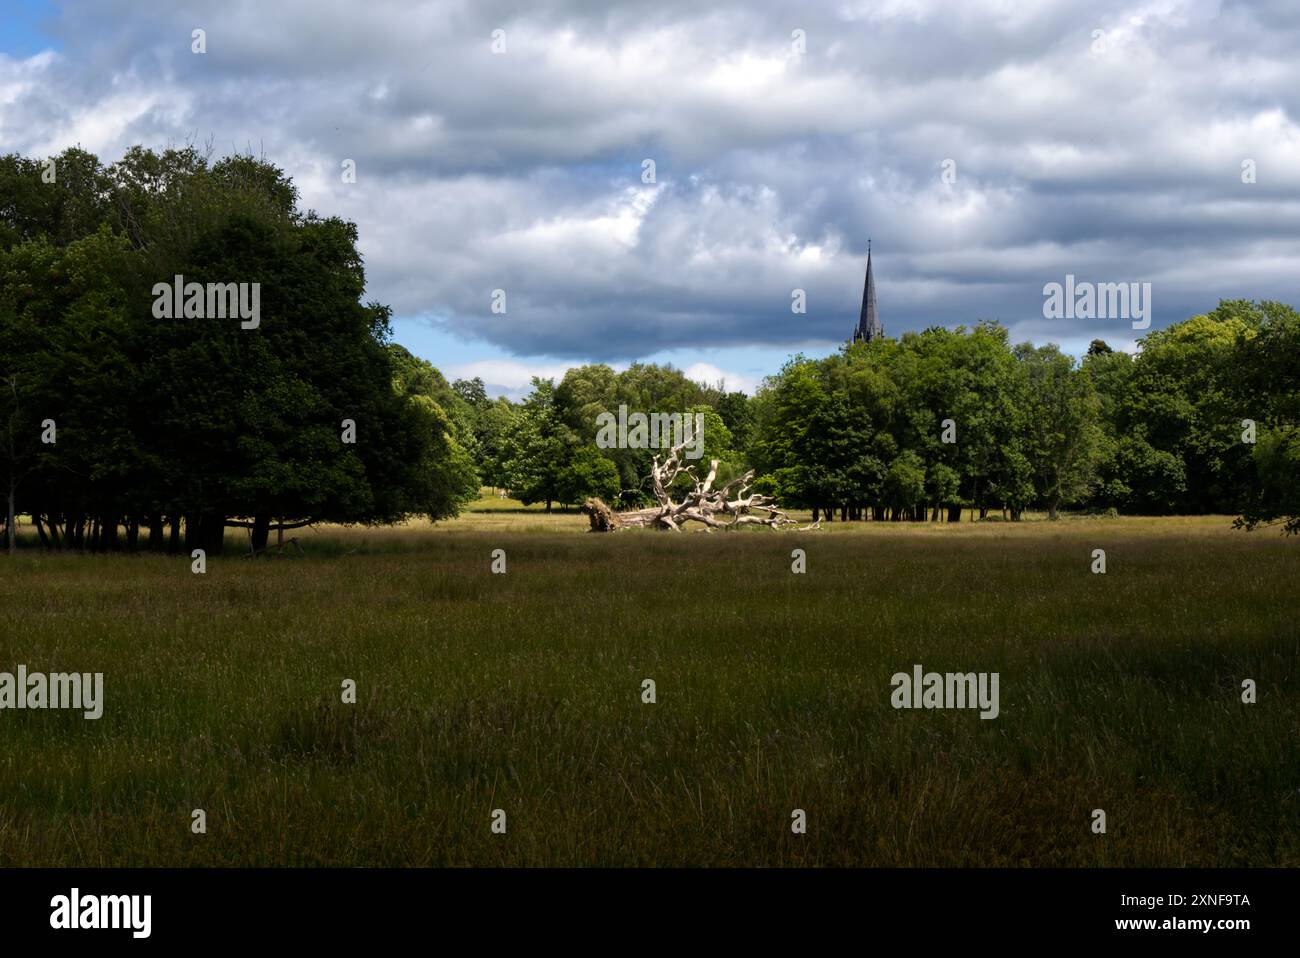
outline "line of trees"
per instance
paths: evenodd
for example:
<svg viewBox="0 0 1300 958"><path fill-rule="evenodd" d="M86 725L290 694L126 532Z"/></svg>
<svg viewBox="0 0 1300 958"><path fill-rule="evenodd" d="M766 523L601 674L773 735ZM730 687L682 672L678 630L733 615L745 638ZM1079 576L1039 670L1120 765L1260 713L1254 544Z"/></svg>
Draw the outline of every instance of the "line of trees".
<svg viewBox="0 0 1300 958"><path fill-rule="evenodd" d="M31 515L41 541L50 548L220 551L227 528L247 528L255 551L266 547L270 532L313 522L386 523L417 515L452 517L487 484L527 503L574 505L593 495L627 510L654 502L646 483L656 448L599 448L598 417L619 410L704 415L704 461L719 459L719 485L754 467L757 490L827 520L953 520L997 510L1013 521L1030 509L1082 508L1148 514L1237 513L1246 527L1278 521L1300 532L1300 313L1280 303L1237 300L1145 337L1136 356L1114 351L1098 339L1080 362L1051 346L1014 345L994 321L850 345L823 359L795 356L751 397L654 364L573 367L560 382L537 378L521 403L489 396L481 379L453 381L390 340L388 308L364 299L365 277L354 224L299 210L297 188L265 160L239 155L211 163L192 148L154 153L137 147L111 166L76 148L50 162L0 156L0 482L6 538L13 549L16 514ZM261 322L253 329L232 318L155 318L153 287L178 275L190 283L260 283Z"/></svg>
<svg viewBox="0 0 1300 958"><path fill-rule="evenodd" d="M826 359L794 358L755 398L756 438L749 453L771 489L786 502L814 507L824 518L958 519L966 508L983 518L995 508L1014 521L1028 508L1042 508L1054 519L1065 506L1143 514L1239 513L1247 526L1296 515L1300 457L1300 313L1276 302L1223 301L1216 309L1145 337L1136 356L1114 351L1097 339L1080 362L1052 346L1010 345L1005 328L991 322L951 330L942 328L851 346Z"/></svg>
<svg viewBox="0 0 1300 958"><path fill-rule="evenodd" d="M246 527L255 549L265 549L270 531L321 521L382 523L412 515L449 516L478 494L473 458L460 442L441 401L456 396L435 369L389 342L389 310L363 300L365 277L354 224L297 210L297 190L283 173L263 160L238 155L213 164L192 148L155 153L137 147L109 167L81 150L68 150L52 164L15 156L0 157L0 465L8 545L14 547L16 514L29 514L47 548L221 550L226 528ZM180 275L189 283L260 283L260 325L244 329L237 318L154 318L152 287Z"/></svg>
<svg viewBox="0 0 1300 958"><path fill-rule="evenodd" d="M1118 352L1096 339L1081 362L1052 346L1011 345L1006 329L994 321L851 345L826 358L794 357L753 396L695 383L672 368L637 364L620 373L603 364L573 368L559 381L536 379L523 403L487 399L480 381L452 383L466 400L465 429L476 436L479 474L526 502L577 503L592 495L630 508L647 503L645 481L654 449L597 449L596 418L623 405L646 412L706 412L705 458L719 458L724 480L752 466L760 473L755 487L788 506L809 508L823 520L959 521L966 511L985 519L993 509L1012 521L1037 508L1054 518L1065 508L1144 514L1236 513L1247 527L1278 520L1297 532L1300 512L1300 314L1281 303L1237 300L1145 337L1137 355Z"/></svg>
<svg viewBox="0 0 1300 958"><path fill-rule="evenodd" d="M695 382L673 367L638 363L619 373L603 364L571 368L558 385L551 379L533 377L531 392L518 404L503 398L488 401L482 380L456 380L451 387L465 402L452 413L472 439L478 472L484 482L527 504L576 505L593 496L627 509L656 503L649 484L652 456L666 454L663 448L598 448L598 417L605 412L616 414L621 404L632 411L704 415L702 460L721 459L718 481L720 485L744 472L743 448L752 427L750 401L743 393Z"/></svg>

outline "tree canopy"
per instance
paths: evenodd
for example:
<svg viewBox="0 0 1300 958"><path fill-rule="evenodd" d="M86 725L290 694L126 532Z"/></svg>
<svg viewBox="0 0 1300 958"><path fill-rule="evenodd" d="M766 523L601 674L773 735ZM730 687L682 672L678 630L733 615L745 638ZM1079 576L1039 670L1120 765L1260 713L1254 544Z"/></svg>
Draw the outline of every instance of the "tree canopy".
<svg viewBox="0 0 1300 958"><path fill-rule="evenodd" d="M111 167L76 149L55 158L53 182L43 182L40 163L11 156L0 159L0 239L0 414L7 427L0 466L11 510L32 515L42 539L50 546L117 548L120 529L132 548L145 528L149 547L161 548L168 523L171 549L198 547L219 552L227 526L248 526L256 549L265 546L272 523L284 526L319 521L379 523L414 515L449 517L477 493L478 479L450 404L463 402L436 371L389 342L389 310L364 300L365 276L354 224L296 209L297 191L281 171L263 160L236 156L211 165L192 149L152 153L136 147ZM178 277L208 293L196 302L211 309L214 288L251 291L260 313L256 323L218 313L159 318L158 290Z"/></svg>
<svg viewBox="0 0 1300 958"><path fill-rule="evenodd" d="M1235 300L1146 336L1133 356L1095 338L1079 361L1052 345L1011 344L1005 327L988 321L851 344L823 359L794 356L753 395L695 382L672 366L636 362L620 372L603 363L573 367L558 381L536 378L522 401L490 397L481 378L448 381L434 366L391 341L389 308L368 300L355 224L299 209L297 189L284 172L262 159L239 155L212 162L191 148L158 152L136 147L110 166L78 148L47 161L0 156L0 470L11 549L15 513L29 514L47 547L220 549L226 528L246 527L257 551L273 529L315 522L388 523L411 516L452 517L487 483L527 503L575 505L592 496L632 509L652 502L646 482L662 444L597 442L602 417L626 412L701 417L704 460L718 459L720 486L754 468L756 490L828 519L954 520L999 509L1013 521L1035 506L1053 517L1068 508L1152 514L1228 512L1247 528L1277 523L1300 532L1300 313L1281 303Z"/></svg>

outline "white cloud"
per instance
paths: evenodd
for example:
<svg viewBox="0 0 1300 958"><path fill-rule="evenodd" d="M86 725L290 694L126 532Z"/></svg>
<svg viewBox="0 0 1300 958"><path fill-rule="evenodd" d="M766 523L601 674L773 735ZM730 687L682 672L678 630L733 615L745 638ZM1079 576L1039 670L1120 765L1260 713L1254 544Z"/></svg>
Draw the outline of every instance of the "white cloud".
<svg viewBox="0 0 1300 958"><path fill-rule="evenodd" d="M448 380L482 378L489 395L504 395L515 400L523 398L531 389L531 378L535 376L545 379L553 379L558 383L570 367L581 364L532 363L503 359L475 361L458 365L444 371Z"/></svg>
<svg viewBox="0 0 1300 958"><path fill-rule="evenodd" d="M726 371L708 362L696 362L686 368L683 373L693 381L699 382L712 386L723 382L728 392L741 391L752 394L758 385L758 378L731 371Z"/></svg>
<svg viewBox="0 0 1300 958"><path fill-rule="evenodd" d="M234 0L218 6L182 0L144 15L129 0L67 0L59 24L62 51L19 60L0 55L0 137L6 148L41 155L78 142L111 161L135 141L157 148L211 136L220 151L252 145L283 166L301 186L304 205L357 221L372 295L398 311L519 357L485 373L502 388L523 390L532 371L563 370L553 356L617 360L698 349L693 369L723 373L705 358L715 348L834 346L856 321L866 237L874 237L880 305L887 332L995 318L1036 330L1043 284L1071 272L1097 280L1158 282L1155 327L1212 306L1220 294L1295 299L1300 226L1300 15L1285 3L1222 4L1214 0L893 1L798 6L782 2L590 4L584 0L538 0L524 11L507 3L370 1L363 14L344 0ZM208 31L208 55L189 53L189 31L198 23ZM807 290L808 314L790 314L791 289ZM487 311L494 288L510 297L505 317ZM1258 183L1241 184L1240 161L1257 160ZM342 159L357 161L357 184L340 182ZM642 159L656 160L658 183L640 182ZM793 56L790 31L805 30L807 52ZM493 55L489 35L506 30L507 53ZM1053 332L1085 342L1090 330L1070 325ZM955 160L957 182L942 183L940 163ZM1091 51L1093 29L1108 32L1105 53Z"/></svg>

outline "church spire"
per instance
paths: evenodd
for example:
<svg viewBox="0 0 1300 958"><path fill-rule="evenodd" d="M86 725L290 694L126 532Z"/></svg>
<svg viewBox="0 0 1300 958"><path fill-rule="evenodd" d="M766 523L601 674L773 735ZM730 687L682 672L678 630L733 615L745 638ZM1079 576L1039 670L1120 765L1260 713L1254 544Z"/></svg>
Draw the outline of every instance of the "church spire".
<svg viewBox="0 0 1300 958"><path fill-rule="evenodd" d="M875 288L871 260L871 242L869 238L868 245L868 256L862 303L859 321L853 335L853 342L865 341L869 342L883 337L883 329L878 316Z"/></svg>

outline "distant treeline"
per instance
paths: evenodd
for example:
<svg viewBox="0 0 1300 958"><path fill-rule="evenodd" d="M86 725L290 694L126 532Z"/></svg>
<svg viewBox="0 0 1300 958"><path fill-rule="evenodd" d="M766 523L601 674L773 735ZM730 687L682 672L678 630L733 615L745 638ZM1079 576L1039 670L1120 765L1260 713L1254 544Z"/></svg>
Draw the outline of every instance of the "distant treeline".
<svg viewBox="0 0 1300 958"><path fill-rule="evenodd" d="M678 371L638 364L619 374L603 364L571 369L558 385L538 379L522 405L487 401L480 382L452 384L466 402L463 430L476 435L475 453L481 475L527 501L580 502L585 495L618 496L628 506L646 502L642 481L655 451L597 449L597 416L625 404L632 410L706 411L705 458L721 458L724 480L751 466L759 472L756 486L789 506L811 508L824 520L960 520L965 509L982 518L994 510L1015 521L1028 509L1041 509L1054 518L1064 507L1138 514L1238 513L1247 525L1300 515L1300 316L1287 305L1225 300L1213 311L1146 336L1137 355L1118 352L1096 339L1081 363L1053 346L1010 345L1006 329L995 323L920 332L851 346L823 359L794 358L751 397L690 382Z"/></svg>
<svg viewBox="0 0 1300 958"><path fill-rule="evenodd" d="M255 550L265 548L272 530L318 521L385 523L416 515L452 517L487 484L528 503L575 504L592 495L626 508L653 502L645 483L656 448L608 448L596 442L602 412L701 413L705 422L703 463L718 458L720 483L754 467L757 487L793 507L813 508L822 519L958 520L964 515L1078 508L1136 513L1234 513L1249 525L1300 516L1300 315L1278 302L1223 301L1214 311L1146 336L1136 357L1097 341L1080 363L1053 347L1013 346L997 323L926 331L849 347L825 359L794 358L752 396L693 381L674 368L636 363L620 373L603 364L573 368L559 381L536 379L523 402L489 398L480 379L448 382L434 367L389 341L389 309L363 300L365 280L354 224L298 210L294 184L270 163L242 155L211 163L191 148L155 153L137 147L111 166L75 148L50 161L0 157L0 477L11 544L15 514L29 514L48 548L219 550L227 527L247 527ZM230 294L224 317L208 315L212 299L173 297L178 278ZM236 302L260 303L256 324L233 316ZM257 283L257 297L236 296L232 285Z"/></svg>
<svg viewBox="0 0 1300 958"><path fill-rule="evenodd" d="M795 359L755 398L756 438L749 451L754 463L780 495L819 508L827 518L957 518L965 507L982 517L996 509L1017 520L1027 508L1043 509L1053 518L1065 507L1147 514L1237 513L1252 523L1300 513L1296 481L1300 472L1300 314L1280 303L1223 302L1211 312L1147 335L1133 357L1095 339L1081 363L1052 346L1009 345L1006 330L993 322L952 330L937 328L853 347L822 360Z"/></svg>

